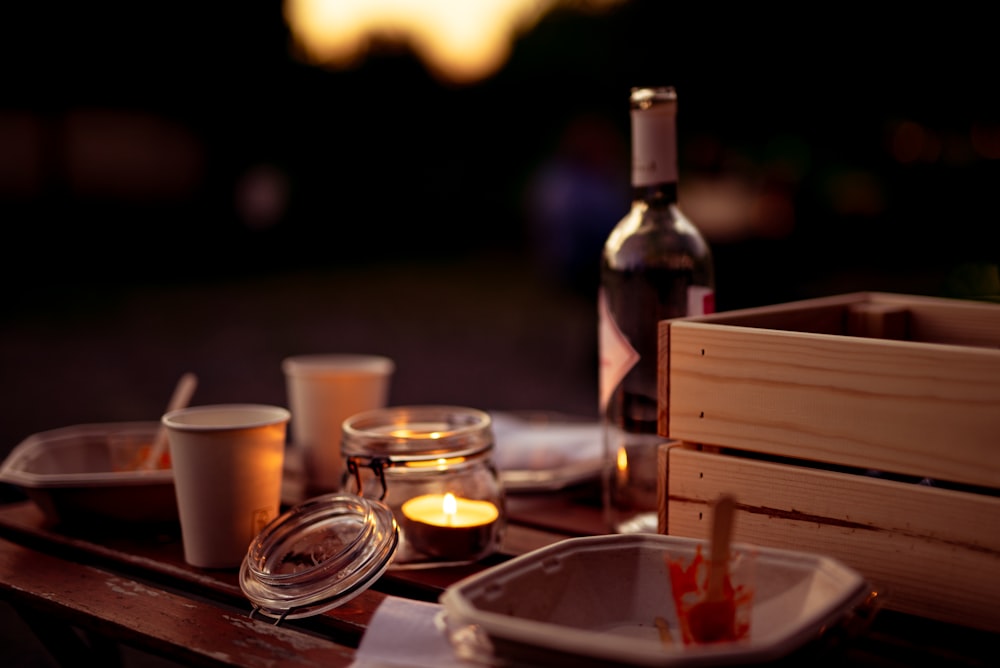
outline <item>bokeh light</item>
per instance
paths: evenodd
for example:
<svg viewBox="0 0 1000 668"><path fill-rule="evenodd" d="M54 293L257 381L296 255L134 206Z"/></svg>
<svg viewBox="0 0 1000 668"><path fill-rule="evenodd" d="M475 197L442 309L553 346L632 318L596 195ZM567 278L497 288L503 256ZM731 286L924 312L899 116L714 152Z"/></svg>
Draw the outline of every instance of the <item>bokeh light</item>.
<svg viewBox="0 0 1000 668"><path fill-rule="evenodd" d="M285 0L284 14L297 48L297 53L305 62L336 68L349 68L361 62L371 49L385 45L410 50L421 59L432 74L446 83L467 84L487 78L499 70L507 60L517 36L529 30L547 13L561 6L590 11L619 4L624 0L477 0L466 2L451 0Z"/></svg>

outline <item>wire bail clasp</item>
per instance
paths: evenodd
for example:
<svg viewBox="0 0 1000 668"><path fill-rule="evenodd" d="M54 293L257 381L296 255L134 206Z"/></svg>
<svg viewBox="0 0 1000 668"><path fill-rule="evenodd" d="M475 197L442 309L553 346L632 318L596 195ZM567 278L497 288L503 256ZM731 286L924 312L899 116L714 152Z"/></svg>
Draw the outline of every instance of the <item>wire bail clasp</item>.
<svg viewBox="0 0 1000 668"><path fill-rule="evenodd" d="M347 461L347 466L348 474L353 476L357 487L357 496L363 496L363 487L361 473L361 468L370 468L378 479L381 486L381 493L378 498L380 502L385 499L387 492L387 486L385 476L385 469L391 464L391 460L387 457L374 457L368 460L366 464L360 463L361 458L349 457Z"/></svg>

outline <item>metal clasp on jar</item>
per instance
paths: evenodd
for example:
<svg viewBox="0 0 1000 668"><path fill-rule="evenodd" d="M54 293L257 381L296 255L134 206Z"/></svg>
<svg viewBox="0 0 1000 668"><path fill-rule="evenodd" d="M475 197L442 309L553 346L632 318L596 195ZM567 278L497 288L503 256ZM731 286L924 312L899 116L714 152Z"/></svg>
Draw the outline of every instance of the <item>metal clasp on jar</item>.
<svg viewBox="0 0 1000 668"><path fill-rule="evenodd" d="M349 475L353 476L356 484L358 496L364 496L361 472L361 468L370 468L378 479L381 486L381 493L378 498L380 502L385 499L387 492L387 486L385 476L385 469L392 464L391 459L387 457L374 457L370 458L356 457L348 457L347 462L347 470Z"/></svg>

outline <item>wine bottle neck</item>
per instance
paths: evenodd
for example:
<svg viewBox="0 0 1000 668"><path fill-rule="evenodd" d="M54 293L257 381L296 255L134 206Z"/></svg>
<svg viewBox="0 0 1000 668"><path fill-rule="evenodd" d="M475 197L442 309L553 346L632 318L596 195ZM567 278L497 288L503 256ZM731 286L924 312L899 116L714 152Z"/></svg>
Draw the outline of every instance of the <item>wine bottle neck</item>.
<svg viewBox="0 0 1000 668"><path fill-rule="evenodd" d="M660 189L671 186L675 197L678 172L677 155L676 124L677 102L675 94L671 88L657 89L635 89L632 94L631 103L632 169L631 182L634 190L643 189Z"/></svg>
<svg viewBox="0 0 1000 668"><path fill-rule="evenodd" d="M640 186L633 186L632 191L632 197L633 201L641 201L646 203L651 206L665 206L677 203L677 182L673 181Z"/></svg>

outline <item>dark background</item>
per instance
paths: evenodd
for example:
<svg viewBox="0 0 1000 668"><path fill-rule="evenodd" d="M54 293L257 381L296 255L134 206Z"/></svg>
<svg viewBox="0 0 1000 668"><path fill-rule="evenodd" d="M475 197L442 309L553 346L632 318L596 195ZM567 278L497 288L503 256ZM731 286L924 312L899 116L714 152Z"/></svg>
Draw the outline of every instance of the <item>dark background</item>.
<svg viewBox="0 0 1000 668"><path fill-rule="evenodd" d="M491 409L537 409L596 416L596 268L600 242L628 206L628 93L630 86L669 84L678 88L682 206L708 236L717 258L717 308L725 310L857 290L882 290L970 298L996 298L1000 116L996 48L984 10L869 9L866 5L720 7L703 3L632 0L605 12L586 11L581 2L553 13L517 41L505 67L485 82L445 84L400 46L379 45L354 69L334 72L295 60L279 2L8 4L0 12L0 213L3 252L0 339L0 454L36 431L86 422L157 419L181 373L194 370L201 380L194 403L241 401L285 402L280 358L293 353L339 351L381 352L398 360L392 403L455 403Z"/></svg>

